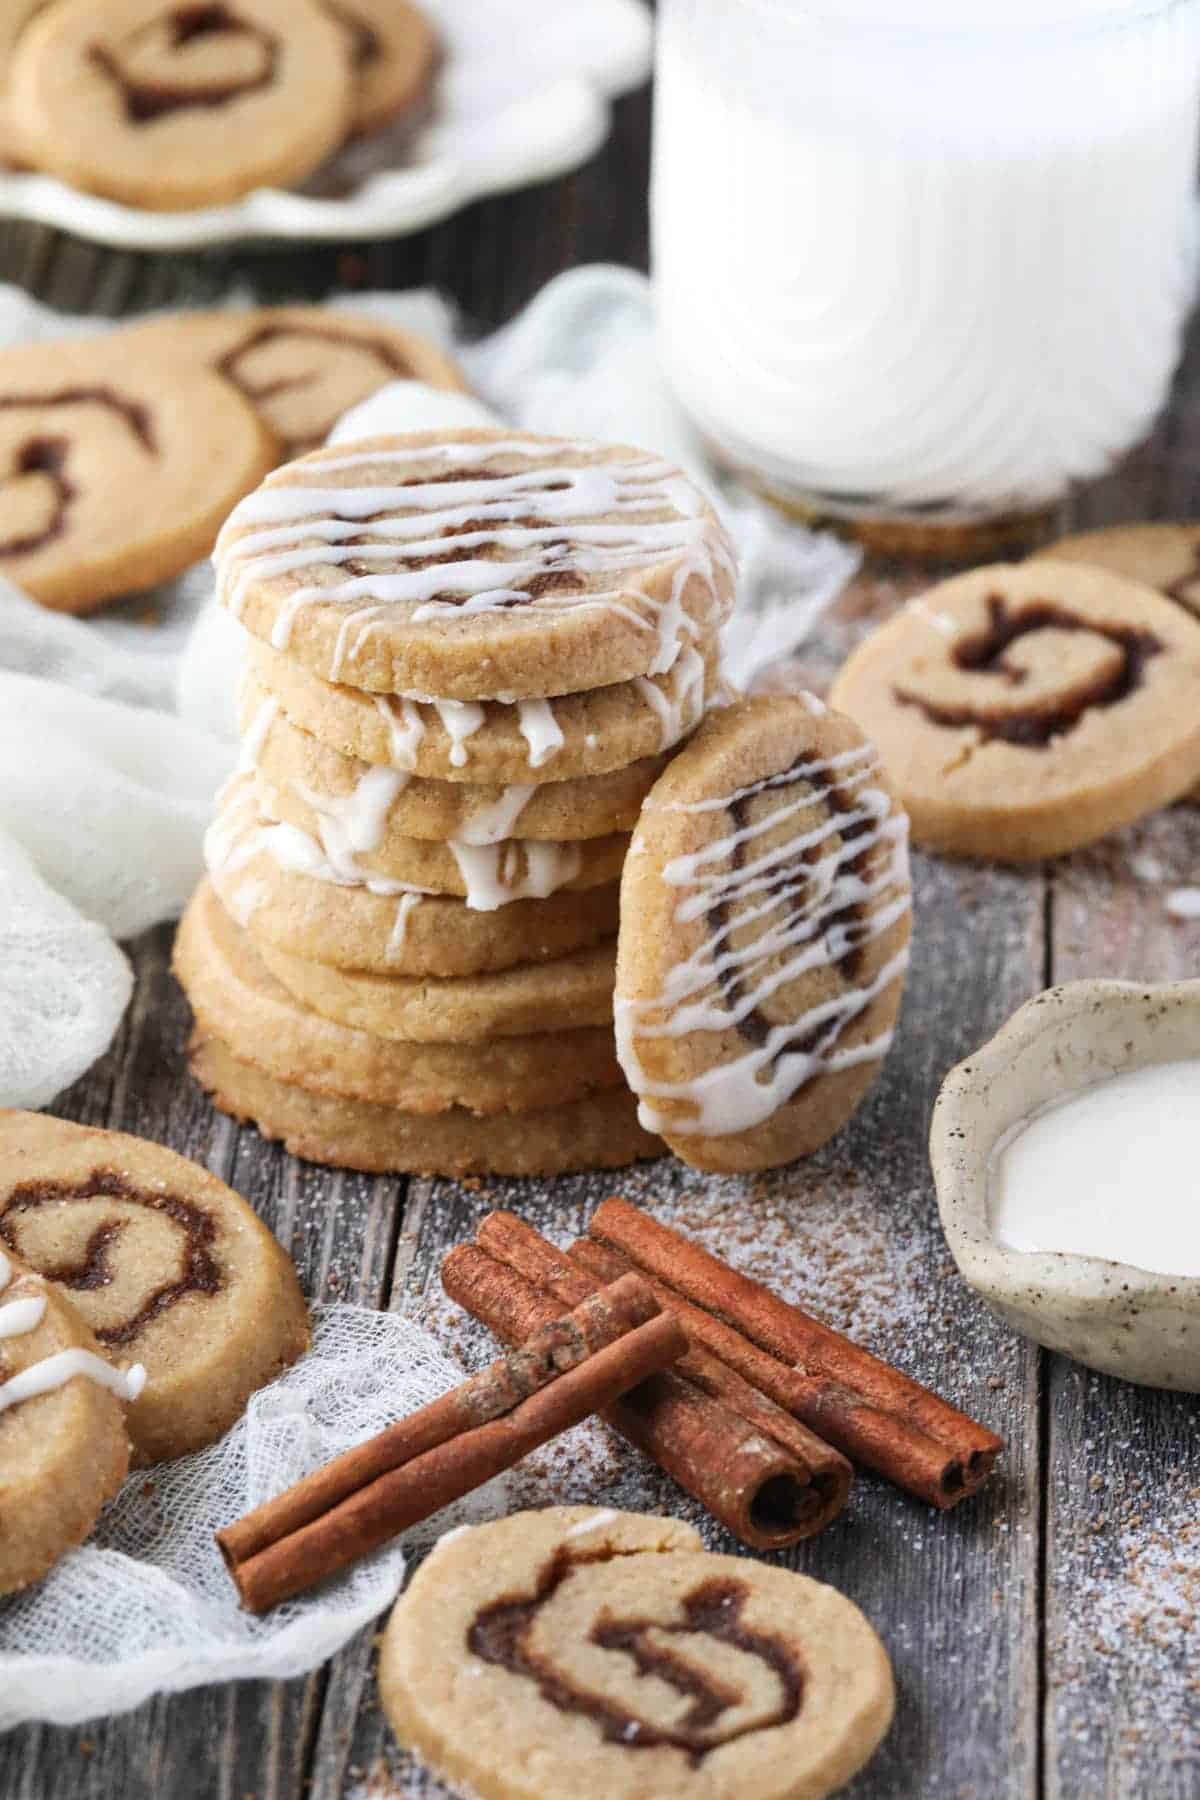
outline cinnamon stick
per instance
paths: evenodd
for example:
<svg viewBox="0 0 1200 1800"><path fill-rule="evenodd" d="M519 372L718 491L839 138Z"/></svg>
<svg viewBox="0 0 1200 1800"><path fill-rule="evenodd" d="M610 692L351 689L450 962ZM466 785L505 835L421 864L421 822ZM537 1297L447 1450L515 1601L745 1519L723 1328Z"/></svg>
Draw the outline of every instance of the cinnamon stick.
<svg viewBox="0 0 1200 1800"><path fill-rule="evenodd" d="M640 1278L592 1297L566 1321L552 1307L532 1343L351 1453L217 1536L245 1608L259 1613L308 1588L513 1465L530 1452L676 1360L687 1346L679 1320L658 1308Z"/></svg>
<svg viewBox="0 0 1200 1800"><path fill-rule="evenodd" d="M589 1232L655 1281L659 1299L678 1308L692 1339L699 1338L709 1350L854 1459L943 1510L956 1504L983 1485L1004 1445L1001 1438L910 1378L624 1200L609 1199L596 1209Z"/></svg>
<svg viewBox="0 0 1200 1800"><path fill-rule="evenodd" d="M661 1466L752 1549L775 1549L815 1534L843 1509L853 1473L844 1458L714 1360L690 1352L674 1368L647 1383L604 1412L609 1423ZM478 1235L488 1247L464 1246L450 1252L441 1269L446 1292L507 1341L518 1341L569 1296L583 1297L596 1282L511 1213L496 1213L482 1223Z"/></svg>

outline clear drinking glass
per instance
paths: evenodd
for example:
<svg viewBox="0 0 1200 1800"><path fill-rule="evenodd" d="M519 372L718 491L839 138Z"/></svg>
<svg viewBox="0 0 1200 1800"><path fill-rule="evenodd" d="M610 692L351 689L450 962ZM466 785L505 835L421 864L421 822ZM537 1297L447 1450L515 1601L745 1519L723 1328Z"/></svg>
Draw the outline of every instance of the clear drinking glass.
<svg viewBox="0 0 1200 1800"><path fill-rule="evenodd" d="M1097 476L1147 431L1167 392L1194 286L1197 257L1196 169L1200 112L1200 0L685 0L660 0L652 195L654 272L663 356L680 398L718 453L782 503L912 548L1022 531L1076 480Z"/></svg>

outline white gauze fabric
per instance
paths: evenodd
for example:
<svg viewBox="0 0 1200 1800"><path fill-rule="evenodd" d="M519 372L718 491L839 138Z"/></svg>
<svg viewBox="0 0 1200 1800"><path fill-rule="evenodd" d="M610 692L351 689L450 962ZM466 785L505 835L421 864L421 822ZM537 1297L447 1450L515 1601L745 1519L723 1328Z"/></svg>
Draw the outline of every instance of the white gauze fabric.
<svg viewBox="0 0 1200 1800"><path fill-rule="evenodd" d="M5 582L0 586L0 869L19 851L32 861L54 899L53 931L72 927L73 962L87 1000L62 1018L62 1030L19 1044L23 1014L37 1013L43 988L62 988L63 971L34 898L0 919L15 956L0 1017L0 1106L44 1105L104 1050L119 1020L114 940L179 913L201 873L201 834L213 795L235 760L237 674L244 634L213 601L211 569L202 564L171 585L84 621L46 612ZM649 283L629 270L594 266L558 277L509 327L458 353L483 401L406 382L393 384L346 416L335 435L342 441L374 432L505 421L518 427L642 445L678 461L715 492L713 471L658 368ZM798 530L751 496L721 490L716 494L740 552L741 588L738 611L725 636L726 671L739 683L795 650L857 566L856 554L834 538ZM453 344L453 316L435 296L419 293L348 298L336 303ZM97 321L62 320L11 289L0 288L0 343L103 328Z"/></svg>
<svg viewBox="0 0 1200 1800"><path fill-rule="evenodd" d="M107 1509L91 1542L64 1559L45 1581L23 1594L0 1601L0 1731L33 1720L65 1725L134 1708L152 1695L235 1678L291 1678L317 1666L388 1606L402 1587L406 1553L454 1526L506 1511L503 1477L316 1589L259 1618L242 1611L212 1533L334 1457L450 1389L463 1377L426 1332L399 1316L339 1304L316 1310L313 1349L294 1368L252 1398L246 1415L216 1446L166 1465L133 1474Z"/></svg>

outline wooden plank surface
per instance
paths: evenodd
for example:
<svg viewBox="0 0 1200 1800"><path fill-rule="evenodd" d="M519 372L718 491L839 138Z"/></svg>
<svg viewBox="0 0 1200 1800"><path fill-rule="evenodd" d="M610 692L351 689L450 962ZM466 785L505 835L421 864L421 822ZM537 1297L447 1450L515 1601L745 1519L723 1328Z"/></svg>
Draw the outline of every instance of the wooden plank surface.
<svg viewBox="0 0 1200 1800"><path fill-rule="evenodd" d="M438 1296L439 1258L492 1204L512 1205L560 1240L581 1228L590 1207L617 1188L694 1228L1008 1435L1004 1472L977 1502L941 1518L864 1477L843 1520L788 1560L851 1593L882 1630L901 1683L898 1722L881 1755L852 1788L857 1800L1182 1799L1200 1792L1200 1645L1200 1470L1195 1403L1096 1378L1017 1339L978 1305L954 1273L937 1227L924 1144L930 1107L942 1075L1045 981L1104 971L1151 979L1200 970L1200 926L1172 923L1162 903L1171 883L1200 879L1200 810L1178 809L1050 872L1025 876L917 859L919 936L901 1032L881 1085L846 1134L803 1165L748 1182L703 1180L669 1159L624 1176L464 1187L338 1175L299 1164L211 1111L184 1073L186 1008L167 971L170 930L151 933L136 947L136 1002L110 1055L56 1108L65 1115L142 1133L195 1156L247 1194L293 1253L309 1295L405 1308L424 1320L469 1367L490 1353L485 1337ZM339 286L439 285L479 328L506 320L558 269L602 257L643 266L649 105L644 94L621 103L605 153L569 180L476 206L437 229L394 244L164 258L110 254L39 229L0 226L0 271L61 308L116 315L171 303L203 304L237 287L264 298L319 296ZM370 1630L306 1681L208 1689L70 1732L31 1727L0 1737L0 1800L208 1800L370 1800L445 1794L394 1745L375 1703ZM1200 499L1200 348L1194 334L1172 408L1148 447L1074 507L1080 521L1195 513ZM513 1478L513 1504L589 1498L695 1516L670 1483L594 1425ZM811 650L816 681L920 579L902 568L855 583Z"/></svg>

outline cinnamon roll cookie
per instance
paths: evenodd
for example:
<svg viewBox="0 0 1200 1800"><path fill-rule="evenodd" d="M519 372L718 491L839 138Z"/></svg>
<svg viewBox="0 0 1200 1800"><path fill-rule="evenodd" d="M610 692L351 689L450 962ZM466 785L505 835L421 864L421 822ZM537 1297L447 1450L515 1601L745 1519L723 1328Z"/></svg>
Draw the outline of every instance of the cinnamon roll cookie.
<svg viewBox="0 0 1200 1800"><path fill-rule="evenodd" d="M262 186L300 181L342 142L353 115L355 84L343 28L314 0L61 0L38 15L24 32L11 70L8 113L17 144L28 160L76 187L133 206L170 211L217 205Z"/></svg>
<svg viewBox="0 0 1200 1800"><path fill-rule="evenodd" d="M830 700L875 738L885 767L912 818L915 842L946 853L1024 863L1081 847L1181 797L1200 780L1200 621L1158 592L1102 569L1048 560L983 568L940 584L910 604L856 650L835 681Z"/></svg>
<svg viewBox="0 0 1200 1800"><path fill-rule="evenodd" d="M163 356L128 357L117 336L20 346L0 353L0 571L50 609L84 614L110 599L170 579L207 553L229 507L257 481L273 459L272 444L248 405L228 384L199 368L178 368Z"/></svg>
<svg viewBox="0 0 1200 1800"><path fill-rule="evenodd" d="M424 432L327 447L279 470L234 510L217 543L218 593L249 630L323 679L374 692L464 701L541 699L669 672L685 644L714 635L733 606L734 564L727 537L706 499L678 469L646 452L496 430L462 429L450 434Z"/></svg>
<svg viewBox="0 0 1200 1800"><path fill-rule="evenodd" d="M0 1113L0 1250L18 1257L69 1299L91 1331L116 1380L141 1367L147 1379L129 1407L128 1428L137 1463L171 1459L217 1440L241 1415L250 1396L303 1354L308 1342L307 1314L295 1271L285 1252L243 1199L201 1167L145 1140L28 1113Z"/></svg>
<svg viewBox="0 0 1200 1800"><path fill-rule="evenodd" d="M231 383L254 409L276 444L276 462L285 461L321 444L342 414L392 381L414 380L439 389L466 391L465 378L451 357L425 338L362 315L313 306L176 313L123 329L117 338L129 354L168 355L177 368L195 364Z"/></svg>
<svg viewBox="0 0 1200 1800"><path fill-rule="evenodd" d="M1065 562L1098 568L1150 586L1200 616L1200 523L1168 522L1152 523L1135 522L1069 535L1039 550L1031 560Z"/></svg>
<svg viewBox="0 0 1200 1800"><path fill-rule="evenodd" d="M105 1503L117 1492L128 1471L130 1455L124 1405L139 1393L145 1374L140 1369L121 1374L101 1357L96 1340L77 1311L59 1290L0 1249L0 1595L15 1593L43 1577L64 1554L88 1538Z"/></svg>
<svg viewBox="0 0 1200 1800"><path fill-rule="evenodd" d="M202 1032L235 1043L239 1057L275 1079L314 1092L427 1115L458 1107L480 1115L543 1108L567 1103L621 1084L608 1026L537 1032L489 1041L418 1041L388 1038L341 1024L303 1005L267 971L246 935L230 920L207 884L192 899L177 934L173 965Z"/></svg>
<svg viewBox="0 0 1200 1800"><path fill-rule="evenodd" d="M818 1800L839 1790L870 1758L886 1733L894 1710L894 1684L886 1650L858 1608L830 1587L767 1562L707 1553L697 1532L673 1520L567 1505L517 1515L446 1535L413 1578L386 1628L379 1670L382 1707L401 1741L421 1753L439 1774L491 1800L557 1800L563 1793L599 1800Z"/></svg>
<svg viewBox="0 0 1200 1800"><path fill-rule="evenodd" d="M351 130L354 135L370 134L419 109L429 94L438 56L438 40L431 24L420 9L406 0L322 0L323 7L342 28L355 82Z"/></svg>
<svg viewBox="0 0 1200 1800"><path fill-rule="evenodd" d="M463 1177L479 1175L550 1176L576 1171L614 1168L661 1154L661 1145L638 1124L634 1099L622 1085L569 1102L527 1111L478 1115L460 1106L429 1115L311 1090L278 1078L241 1059L220 1036L199 1030L194 1034L189 1053L192 1073L220 1109L255 1125L265 1138L282 1140L289 1153L314 1162L371 1173L403 1173Z"/></svg>
<svg viewBox="0 0 1200 1800"><path fill-rule="evenodd" d="M646 1127L661 1135L680 1158L699 1168L737 1173L777 1165L816 1149L846 1122L879 1072L890 1043L903 989L911 921L906 822L870 744L852 721L836 716L811 696L766 695L745 699L712 716L651 789L622 877L615 1008L618 1054Z"/></svg>

